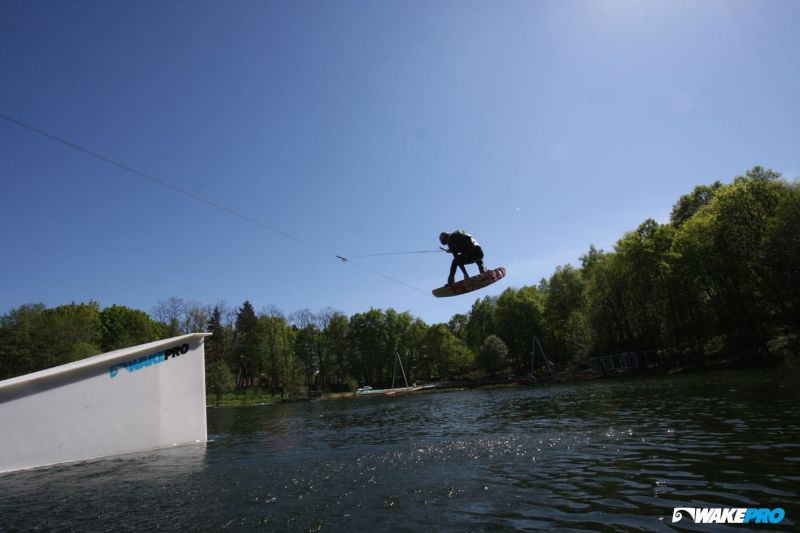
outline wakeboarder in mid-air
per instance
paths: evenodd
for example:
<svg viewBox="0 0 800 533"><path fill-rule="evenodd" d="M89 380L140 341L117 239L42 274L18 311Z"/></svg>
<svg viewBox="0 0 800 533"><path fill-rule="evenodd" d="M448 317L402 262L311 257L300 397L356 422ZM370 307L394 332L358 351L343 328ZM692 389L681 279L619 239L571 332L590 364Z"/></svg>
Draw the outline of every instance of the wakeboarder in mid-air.
<svg viewBox="0 0 800 533"><path fill-rule="evenodd" d="M469 234L461 230L451 232L442 232L439 237L441 245L447 245L447 249L442 248L445 252L453 254L447 284L433 291L434 296L441 297L458 295L473 291L491 284L505 276L505 268L501 267L491 270L486 270L483 263L484 253L478 242ZM474 263L478 266L479 274L473 278L468 275L465 265ZM458 267L464 275L464 280L455 283L455 274Z"/></svg>

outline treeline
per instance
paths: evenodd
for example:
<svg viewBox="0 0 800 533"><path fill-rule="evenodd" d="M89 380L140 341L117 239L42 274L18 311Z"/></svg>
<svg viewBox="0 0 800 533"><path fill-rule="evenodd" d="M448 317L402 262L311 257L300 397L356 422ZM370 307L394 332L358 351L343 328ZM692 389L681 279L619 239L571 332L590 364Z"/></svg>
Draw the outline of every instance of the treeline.
<svg viewBox="0 0 800 533"><path fill-rule="evenodd" d="M115 305L101 310L96 302L64 305L49 309L41 304L28 304L12 310L0 319L0 379L5 379L78 360L107 351L169 337L171 332L166 324L155 321L145 312Z"/></svg>
<svg viewBox="0 0 800 533"><path fill-rule="evenodd" d="M650 352L664 365L701 366L718 359L777 359L799 354L800 343L800 183L787 181L778 173L757 166L729 184L716 183L698 186L676 202L666 225L649 219L620 239L609 253L591 246L579 265L558 267L549 279L542 279L538 285L506 290L499 296L476 300L468 314L453 316L448 329L475 354L476 368L486 373L511 372L522 375L530 370L535 335L560 370L585 369L591 356L635 352Z"/></svg>
<svg viewBox="0 0 800 533"><path fill-rule="evenodd" d="M308 388L333 392L354 390L359 384L389 385L394 375L396 386L404 386L403 371L409 381L428 381L465 373L473 369L474 355L446 324L430 325L406 312L374 309L348 317L341 312L328 308L316 314L307 309L285 316L275 308L257 314L248 301L238 310L234 324L224 324L220 307L213 310L208 330L214 334L206 340L209 388L213 393L233 386L240 388L259 386L276 395L295 395Z"/></svg>
<svg viewBox="0 0 800 533"><path fill-rule="evenodd" d="M759 357L796 352L800 319L800 189L797 182L788 183L777 173L757 167L725 186L718 181L708 186L699 186L676 202L667 225L648 220L619 240L611 254L592 249L583 257L580 272L561 271L552 278L547 289L551 294L564 290L564 282L580 287L581 303L570 307L568 295L555 322L553 347L575 345L574 331L588 332L588 354L636 350L661 350L681 364L696 364L719 354L729 357Z"/></svg>
<svg viewBox="0 0 800 533"><path fill-rule="evenodd" d="M0 318L0 380L106 351L192 331L208 331L214 334L206 340L208 389L212 392L257 387L277 395L294 395L306 390L346 391L363 384L383 386L403 380L397 353L410 382L530 372L534 337L538 338L559 371L586 368L591 356L627 352L655 352L668 364L700 365L714 358L767 357L798 353L800 305L800 187L772 171L757 167L730 182L699 186L678 200L666 225L649 219L620 239L609 253L590 247L578 266L565 265L538 283L476 300L469 313L454 315L448 324L430 325L406 312L372 309L349 317L331 308L315 313L305 309L287 316L274 307L257 312L249 301L234 310L223 305L205 306L173 298L160 302L150 315L118 305L102 309L95 303L66 305L48 309L41 305L23 305Z"/></svg>
<svg viewBox="0 0 800 533"><path fill-rule="evenodd" d="M466 373L473 369L474 355L446 324L430 325L406 312L373 309L349 317L329 307L316 314L306 309L287 315L273 307L257 313L249 300L236 310L223 305L205 306L171 298L160 303L151 316L141 311L117 305L103 309L95 302L46 308L40 304L20 306L0 318L0 380L77 360L103 352L196 331L207 331L213 334L205 340L208 389L213 393L257 387L277 395L303 395L308 389L334 391L352 390L359 384L389 384L394 374L398 386L404 385L403 371L409 381L427 381Z"/></svg>

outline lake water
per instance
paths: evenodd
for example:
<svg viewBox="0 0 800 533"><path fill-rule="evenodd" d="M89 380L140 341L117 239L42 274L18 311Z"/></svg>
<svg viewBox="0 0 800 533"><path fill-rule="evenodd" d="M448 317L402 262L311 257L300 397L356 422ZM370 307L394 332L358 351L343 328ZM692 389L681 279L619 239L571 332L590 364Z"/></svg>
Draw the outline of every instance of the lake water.
<svg viewBox="0 0 800 533"><path fill-rule="evenodd" d="M710 527L671 521L674 507L782 507L787 515L779 525L751 526L753 530L786 531L800 528L800 371L783 369L750 372L731 371L658 378L599 381L576 384L466 391L208 410L210 443L123 457L0 475L0 530L200 530L329 531L408 530L429 531L570 529L575 530L667 530L678 526L707 531ZM731 531L747 530L747 526L730 526Z"/></svg>

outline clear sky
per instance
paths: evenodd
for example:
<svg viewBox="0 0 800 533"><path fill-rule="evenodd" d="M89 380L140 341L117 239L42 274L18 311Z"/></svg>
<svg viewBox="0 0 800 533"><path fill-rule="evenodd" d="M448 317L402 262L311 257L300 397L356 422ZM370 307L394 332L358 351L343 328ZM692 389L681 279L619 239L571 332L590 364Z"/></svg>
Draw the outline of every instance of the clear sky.
<svg viewBox="0 0 800 533"><path fill-rule="evenodd" d="M53 305L94 300L104 306L119 304L148 311L166 297L239 306L247 298L259 310L272 304L286 312L330 306L350 315L374 307L408 311L432 324L468 310L476 298L539 282L561 264L576 264L592 243L603 250L649 217L665 223L674 201L697 185L729 180L758 164L795 179L800 173L800 2L792 0L618 1L311 1L76 1L2 0L0 8L0 111L291 236L286 236L193 199L0 119L0 314L27 302ZM438 232L460 228L470 231L484 247L487 266L506 266L509 276L479 293L437 300L429 292L446 281L450 258L442 253L373 257L344 264L334 256L438 249Z"/></svg>

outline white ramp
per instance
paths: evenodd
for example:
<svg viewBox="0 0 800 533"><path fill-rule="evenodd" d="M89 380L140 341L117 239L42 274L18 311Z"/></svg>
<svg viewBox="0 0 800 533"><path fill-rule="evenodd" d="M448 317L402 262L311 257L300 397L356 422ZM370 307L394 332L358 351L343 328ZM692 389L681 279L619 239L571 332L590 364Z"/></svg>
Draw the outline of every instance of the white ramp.
<svg viewBox="0 0 800 533"><path fill-rule="evenodd" d="M205 395L204 338L210 334L195 333L106 353L75 362L0 382L0 473L54 464L148 450L179 444L207 441Z"/></svg>

